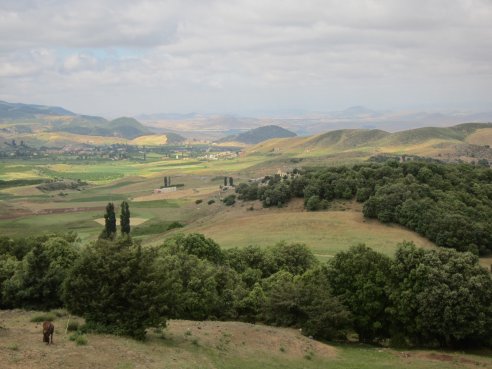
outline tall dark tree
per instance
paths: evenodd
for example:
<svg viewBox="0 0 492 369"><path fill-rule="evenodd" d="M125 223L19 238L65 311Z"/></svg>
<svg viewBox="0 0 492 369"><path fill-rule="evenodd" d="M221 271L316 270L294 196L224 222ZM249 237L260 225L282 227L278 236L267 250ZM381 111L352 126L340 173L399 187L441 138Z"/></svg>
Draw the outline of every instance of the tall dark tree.
<svg viewBox="0 0 492 369"><path fill-rule="evenodd" d="M129 205L127 201L123 201L121 204L120 225L122 235L123 234L129 235L130 233L130 214Z"/></svg>
<svg viewBox="0 0 492 369"><path fill-rule="evenodd" d="M224 177L224 186L227 186L228 180L228 178L226 177Z"/></svg>
<svg viewBox="0 0 492 369"><path fill-rule="evenodd" d="M233 177L229 177L229 184L232 188L233 184L234 186L233 181Z"/></svg>
<svg viewBox="0 0 492 369"><path fill-rule="evenodd" d="M145 338L145 332L147 327L158 327L164 325L168 302L166 293L157 289L158 285L153 278L153 261L156 253L149 249L142 249L139 243L134 244L130 239L118 239L117 241L99 240L87 247L76 261L64 282L63 291L63 297L66 307L70 312L85 317L87 326L102 332L126 335L139 339Z"/></svg>
<svg viewBox="0 0 492 369"><path fill-rule="evenodd" d="M168 180L166 175L164 178L164 187L168 187Z"/></svg>
<svg viewBox="0 0 492 369"><path fill-rule="evenodd" d="M116 217L115 213L114 204L110 202L110 203L107 204L106 208L106 212L104 216L105 222L105 228L101 234L101 238L107 238L105 239L113 238L116 233Z"/></svg>

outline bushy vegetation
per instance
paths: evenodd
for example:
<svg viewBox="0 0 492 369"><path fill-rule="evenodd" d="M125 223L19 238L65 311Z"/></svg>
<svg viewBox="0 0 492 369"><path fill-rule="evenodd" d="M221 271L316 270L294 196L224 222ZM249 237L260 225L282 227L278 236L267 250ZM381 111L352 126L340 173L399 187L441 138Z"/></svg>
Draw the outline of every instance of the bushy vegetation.
<svg viewBox="0 0 492 369"><path fill-rule="evenodd" d="M123 236L115 241L101 239L85 248L71 269L63 284L63 299L68 310L75 314L84 316L88 325L97 326L101 331L132 336L140 339L144 337L146 328L159 325L164 317L166 302L162 297L157 288L157 283L152 276L154 272L152 266L154 255L153 250L142 250L140 244L131 240L128 236Z"/></svg>
<svg viewBox="0 0 492 369"><path fill-rule="evenodd" d="M327 208L332 200L338 199L355 200L364 204L363 211L366 217L375 218L385 223L398 223L413 230L441 246L479 254L484 254L492 251L492 207L492 169L464 164L458 165L419 161L399 162L390 160L384 163L373 163L361 164L350 167L346 166L308 169L301 172L295 171L288 176L282 177L278 176L266 177L261 183L241 184L235 188L240 200L261 200L265 207L285 205L292 197L303 197L307 210L314 211Z"/></svg>
<svg viewBox="0 0 492 369"><path fill-rule="evenodd" d="M236 201L236 195L232 194L231 194L227 196L223 199L224 204L227 206L232 206Z"/></svg>
<svg viewBox="0 0 492 369"><path fill-rule="evenodd" d="M77 247L74 235L50 235L23 240L0 239L1 308L52 308L64 306L69 312L85 317L86 325L79 328L81 332L92 331L126 335L143 340L147 328L165 326L167 319L234 320L300 328L304 334L321 339L346 339L347 335L355 333L361 342L392 342L399 344L434 347L491 346L492 342L492 281L489 273L479 266L477 257L471 253L452 250L424 250L407 243L400 245L393 260L362 245L338 254L327 263L320 263L305 245L281 243L268 248L250 247L224 250L214 241L199 234L175 235L159 246L143 247L125 234L112 240L100 239L82 248Z"/></svg>
<svg viewBox="0 0 492 369"><path fill-rule="evenodd" d="M1 294L0 307L8 308L15 307L22 307L32 309L47 310L63 306L60 291L63 283L79 254L79 250L76 244L76 238L74 234L59 235L53 234L17 240L12 240L4 237L0 239L0 276Z"/></svg>
<svg viewBox="0 0 492 369"><path fill-rule="evenodd" d="M38 323L46 321L54 321L56 317L55 316L54 314L50 313L46 313L44 314L38 314L34 316L30 319L31 322L35 322Z"/></svg>

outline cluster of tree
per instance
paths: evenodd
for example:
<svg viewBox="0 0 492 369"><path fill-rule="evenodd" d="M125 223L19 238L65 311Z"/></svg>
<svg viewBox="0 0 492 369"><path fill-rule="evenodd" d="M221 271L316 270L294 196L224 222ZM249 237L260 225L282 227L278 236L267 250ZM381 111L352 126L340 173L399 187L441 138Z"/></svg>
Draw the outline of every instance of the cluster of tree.
<svg viewBox="0 0 492 369"><path fill-rule="evenodd" d="M335 199L355 199L364 204L363 210L365 217L376 218L383 222L397 223L412 229L440 246L481 254L492 251L492 207L492 169L464 164L450 164L414 161L402 163L392 160L381 163L368 163L359 165L308 169L287 178L273 177L264 183L240 184L236 189L240 200L261 200L264 206L282 206L293 197L303 197L306 209L313 211L329 207L331 201Z"/></svg>
<svg viewBox="0 0 492 369"><path fill-rule="evenodd" d="M83 187L88 185L88 183L79 179L78 181L70 180L57 180L47 181L36 186L36 188L42 191L55 191L71 189L80 191Z"/></svg>
<svg viewBox="0 0 492 369"><path fill-rule="evenodd" d="M303 195L302 191L305 185L305 182L303 177L299 175L299 171L295 170L293 174L289 177L283 177L277 174L273 176L264 177L261 182L246 183L242 183L237 186L236 189L239 199L247 201L260 200L262 201L264 207L283 207L292 197L301 196Z"/></svg>
<svg viewBox="0 0 492 369"><path fill-rule="evenodd" d="M85 317L88 327L99 331L126 335L143 339L147 328L164 326L167 319L206 319L235 320L301 328L303 333L321 339L342 339L355 332L362 342L380 342L390 340L395 343L437 347L488 346L492 345L492 280L489 273L479 266L477 257L471 253L461 253L454 250L419 250L412 244L400 245L393 260L362 245L338 254L327 263L320 263L304 245L282 243L270 248L249 247L223 250L214 241L199 234L176 235L160 246L144 247L126 235L113 240L100 239L81 249L73 235L51 235L19 240L0 238L0 308L18 307L44 309L64 306L71 312Z"/></svg>
<svg viewBox="0 0 492 369"><path fill-rule="evenodd" d="M116 218L115 209L114 204L111 202L106 205L106 211L104 215L105 225L99 237L101 239L114 239L117 233ZM120 208L120 230L122 235L129 235L131 227L130 226L130 214L129 205L127 201L122 201Z"/></svg>
<svg viewBox="0 0 492 369"><path fill-rule="evenodd" d="M223 180L223 186L229 186L233 187L234 186L234 182L233 177L227 177L225 176Z"/></svg>
<svg viewBox="0 0 492 369"><path fill-rule="evenodd" d="M171 185L171 176L164 176L164 188L170 187Z"/></svg>

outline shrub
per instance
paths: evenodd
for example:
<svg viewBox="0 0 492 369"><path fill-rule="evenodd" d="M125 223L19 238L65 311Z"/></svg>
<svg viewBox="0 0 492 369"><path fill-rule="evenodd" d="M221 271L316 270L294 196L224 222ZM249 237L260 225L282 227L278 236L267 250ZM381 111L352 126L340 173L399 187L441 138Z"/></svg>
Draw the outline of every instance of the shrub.
<svg viewBox="0 0 492 369"><path fill-rule="evenodd" d="M195 205L196 203L197 205L202 203L204 201L202 199L198 199L195 201Z"/></svg>
<svg viewBox="0 0 492 369"><path fill-rule="evenodd" d="M307 210L311 211L315 211L320 209L320 200L319 196L315 195L313 195L307 200L306 205L305 204Z"/></svg>
<svg viewBox="0 0 492 369"><path fill-rule="evenodd" d="M56 317L53 313L42 313L44 314L39 314L32 317L30 321L33 322L37 323L47 321L53 321L57 318Z"/></svg>
<svg viewBox="0 0 492 369"><path fill-rule="evenodd" d="M63 317L67 315L67 312L63 309L58 309L50 311L50 313L54 314L57 317Z"/></svg>
<svg viewBox="0 0 492 369"><path fill-rule="evenodd" d="M15 343L14 343L7 345L6 348L13 351L18 351L19 349L18 345Z"/></svg>
<svg viewBox="0 0 492 369"><path fill-rule="evenodd" d="M81 345L87 345L88 342L86 336L82 335L80 335L76 337L75 342L76 344L80 346Z"/></svg>
<svg viewBox="0 0 492 369"><path fill-rule="evenodd" d="M224 204L227 206L231 206L235 203L236 197L236 195L232 194L227 196L223 199Z"/></svg>
<svg viewBox="0 0 492 369"><path fill-rule="evenodd" d="M80 326L79 327L79 323L76 321L72 321L68 323L67 330L71 332L76 331L78 331Z"/></svg>
<svg viewBox="0 0 492 369"><path fill-rule="evenodd" d="M69 336L69 340L71 341L75 341L78 336L82 334L82 332L81 331L77 331L75 332Z"/></svg>
<svg viewBox="0 0 492 369"><path fill-rule="evenodd" d="M70 335L69 339L74 342L78 345L87 345L88 342L86 337L81 331L77 331Z"/></svg>
<svg viewBox="0 0 492 369"><path fill-rule="evenodd" d="M167 229L170 230L179 228L183 228L184 226L183 224L177 221L176 221L172 222L172 223L168 225Z"/></svg>
<svg viewBox="0 0 492 369"><path fill-rule="evenodd" d="M212 199L208 201L207 204L210 205L215 203L215 200Z"/></svg>

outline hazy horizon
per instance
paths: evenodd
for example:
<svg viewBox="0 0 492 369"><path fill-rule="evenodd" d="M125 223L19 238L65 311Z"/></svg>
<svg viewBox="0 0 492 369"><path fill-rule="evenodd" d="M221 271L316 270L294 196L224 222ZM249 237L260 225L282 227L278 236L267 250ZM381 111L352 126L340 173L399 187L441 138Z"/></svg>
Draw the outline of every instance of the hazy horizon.
<svg viewBox="0 0 492 369"><path fill-rule="evenodd" d="M0 9L0 100L61 106L77 113L109 117L161 113L178 113L229 114L243 116L274 115L339 111L358 104L374 110L400 110L446 112L455 111L478 112L491 111L492 57L492 2L484 0L384 1L272 1L131 1L125 0L77 1L3 0Z"/></svg>

